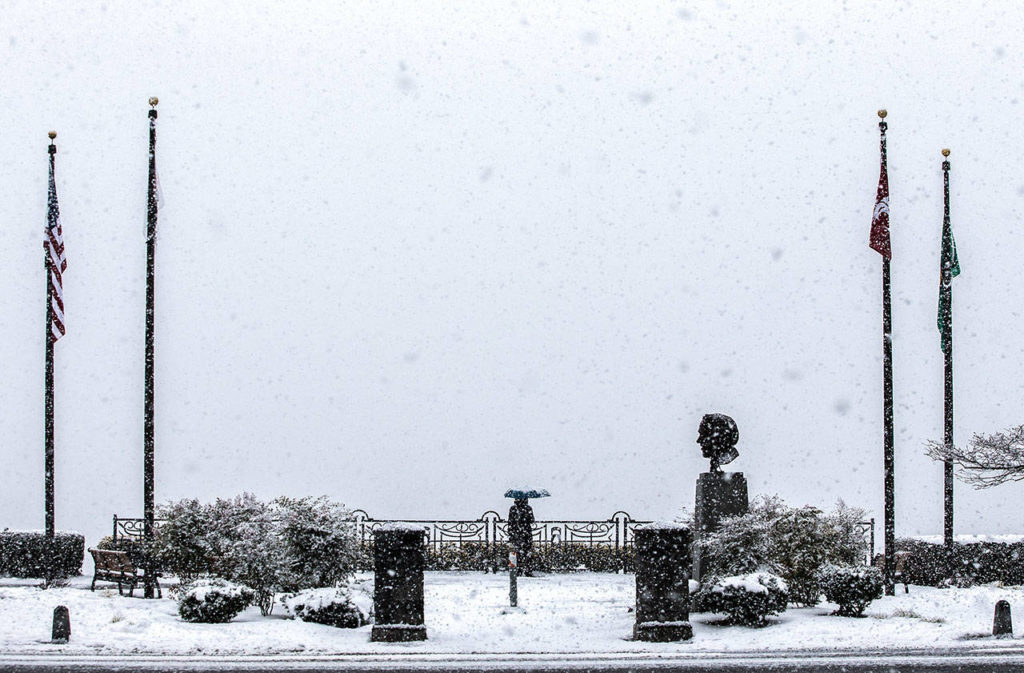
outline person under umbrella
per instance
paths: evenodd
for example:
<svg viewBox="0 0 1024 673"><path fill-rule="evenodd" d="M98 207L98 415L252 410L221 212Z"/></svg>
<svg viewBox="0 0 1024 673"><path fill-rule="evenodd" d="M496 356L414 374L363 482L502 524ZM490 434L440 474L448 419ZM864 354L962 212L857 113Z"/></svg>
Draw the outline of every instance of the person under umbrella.
<svg viewBox="0 0 1024 673"><path fill-rule="evenodd" d="M510 489L505 493L505 497L514 498L514 503L509 511L507 531L510 545L517 556L517 567L516 574L533 577L532 542L533 536L533 525L535 521L534 513L528 502L529 497L544 497L550 495L546 490L526 490Z"/></svg>

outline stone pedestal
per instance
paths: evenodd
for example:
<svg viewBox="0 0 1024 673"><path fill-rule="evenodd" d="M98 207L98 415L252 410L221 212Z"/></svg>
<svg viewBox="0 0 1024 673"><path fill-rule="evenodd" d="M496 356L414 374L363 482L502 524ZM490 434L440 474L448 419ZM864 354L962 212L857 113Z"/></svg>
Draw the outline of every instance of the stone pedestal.
<svg viewBox="0 0 1024 673"><path fill-rule="evenodd" d="M1008 601L1004 600L999 600L996 604L995 609L992 635L999 636L1012 637L1013 629L1012 624L1011 607Z"/></svg>
<svg viewBox="0 0 1024 673"><path fill-rule="evenodd" d="M424 541L424 530L420 528L395 526L374 530L374 603L375 623L371 632L371 641L386 642L397 642L425 640L423 576L425 564Z"/></svg>
<svg viewBox="0 0 1024 673"><path fill-rule="evenodd" d="M650 524L634 530L634 540L636 575L636 619L634 627L634 639L652 642L673 642L692 638L692 628L689 622L689 575L691 532L687 528L671 524Z"/></svg>
<svg viewBox="0 0 1024 673"><path fill-rule="evenodd" d="M52 627L52 637L51 642L58 644L63 644L69 642L71 631L69 608L62 605L56 607L53 612Z"/></svg>
<svg viewBox="0 0 1024 673"><path fill-rule="evenodd" d="M697 542L705 535L718 530L720 522L724 517L745 515L748 511L748 493L746 480L742 472L710 472L700 474L697 483L694 516L694 538ZM704 569L707 565L707 559L702 559L699 547L694 547L692 577L699 582L702 578Z"/></svg>

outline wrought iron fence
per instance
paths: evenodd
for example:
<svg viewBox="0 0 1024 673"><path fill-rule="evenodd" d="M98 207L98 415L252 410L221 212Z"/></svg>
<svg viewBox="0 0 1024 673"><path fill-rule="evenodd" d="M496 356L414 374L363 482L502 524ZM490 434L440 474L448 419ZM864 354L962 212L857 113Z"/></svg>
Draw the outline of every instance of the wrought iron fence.
<svg viewBox="0 0 1024 673"><path fill-rule="evenodd" d="M353 514L361 544L367 546L372 543L373 531L387 524L396 523L424 527L427 546L436 551L447 545L460 546L470 543L490 545L508 542L507 523L497 512L488 511L475 520L404 519L400 520L375 520L362 510L354 510ZM566 520L536 521L533 526L533 540L536 545L580 544L594 546L606 546L616 549L631 547L633 540L633 532L636 526L650 522L634 520L627 512L619 511L606 520Z"/></svg>
<svg viewBox="0 0 1024 673"><path fill-rule="evenodd" d="M476 520L406 519L377 520L372 518L362 509L353 510L353 522L362 549L368 549L372 544L374 530L391 523L421 526L425 533L425 544L429 552L437 554L450 549L460 549L471 546L483 547L485 551L508 543L507 522L496 511L487 511ZM536 521L533 526L533 542L538 548L573 546L605 547L620 553L632 549L635 527L650 522L635 520L625 511L617 511L608 520L564 520ZM143 533L143 520L139 518L128 518L113 516L113 538L141 540ZM865 563L870 564L875 548L875 519L858 522L858 532L864 537L867 550Z"/></svg>
<svg viewBox="0 0 1024 673"><path fill-rule="evenodd" d="M363 510L355 510L353 514L361 547L366 550L372 545L373 531L387 524L399 523L405 525L420 526L424 529L426 549L436 555L446 551L471 547L482 548L482 556L494 558L491 550L508 543L507 521L494 511L488 511L475 520L447 520L431 519L375 520ZM553 547L584 546L605 548L615 552L614 558L622 559L620 569L628 568L628 555L619 553L632 549L635 527L650 522L635 520L625 511L617 511L608 520L559 520L537 521L533 524L533 542L540 552Z"/></svg>
<svg viewBox="0 0 1024 673"><path fill-rule="evenodd" d="M361 549L367 551L372 548L373 531L387 524L401 524L423 527L426 550L433 558L459 551L472 549L479 557L482 567L494 567L497 563L495 553L508 543L507 521L494 511L487 511L476 520L400 519L379 520L371 517L362 509L352 511L354 524ZM558 548L596 547L609 550L621 570L629 569L628 552L632 547L635 527L650 522L634 520L627 512L617 511L608 520L562 520L536 521L533 525L533 541L539 554ZM126 518L115 515L113 521L113 539L141 540L143 535L143 520L138 518Z"/></svg>
<svg viewBox="0 0 1024 673"><path fill-rule="evenodd" d="M373 531L389 523L398 523L424 527L427 546L436 551L445 546L460 546L471 543L490 545L508 542L507 523L497 512L489 511L476 520L406 519L377 520L370 517L364 510L358 509L352 512L358 538L364 548L372 543ZM634 527L650 522L634 520L628 513L619 511L606 520L566 520L536 521L533 526L533 538L536 545L580 544L620 549L632 546ZM143 535L143 520L139 518L113 516L113 540L124 539L141 540ZM156 520L157 527L162 520Z"/></svg>
<svg viewBox="0 0 1024 673"><path fill-rule="evenodd" d="M115 514L113 517L113 526L112 537L115 542L121 539L141 541L144 535L144 519L140 518L131 518L119 517ZM154 523L159 524L162 520L155 520Z"/></svg>

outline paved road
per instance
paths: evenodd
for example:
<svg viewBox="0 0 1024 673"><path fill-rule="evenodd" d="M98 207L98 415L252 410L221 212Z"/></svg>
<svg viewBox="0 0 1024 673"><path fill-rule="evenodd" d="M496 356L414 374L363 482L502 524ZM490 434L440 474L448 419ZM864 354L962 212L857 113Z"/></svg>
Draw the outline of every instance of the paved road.
<svg viewBox="0 0 1024 673"><path fill-rule="evenodd" d="M670 671L721 673L771 672L775 673L823 671L830 673L902 673L907 672L948 673L981 673L1024 671L1024 648L994 648L990 650L954 651L910 651L902 653L869 652L853 654L791 653L767 656L761 653L621 656L617 655L523 655L507 656L469 655L431 657L400 655L384 658L373 656L349 656L329 658L249 658L69 657L48 655L17 657L0 656L0 670L21 673L66 673L86 671L102 673L198 673L230 671L305 673L340 671L355 673L454 671L461 673L525 673L532 670L550 673L582 673L588 671L603 673L663 673Z"/></svg>
<svg viewBox="0 0 1024 673"><path fill-rule="evenodd" d="M1020 671L1023 664L1019 662L971 662L951 663L937 662L926 664L871 663L805 662L799 664L786 662L749 664L731 664L707 667L696 665L610 665L591 668L451 668L438 664L428 669L396 667L390 668L351 668L339 669L323 667L277 669L240 665L210 668L201 667L135 668L129 665L116 667L36 665L4 669L16 673L82 673L86 671L98 673L222 673L226 671L257 672L262 673L273 670L308 673L342 670L352 673L379 673L383 670L393 673L419 673L425 670L457 671L461 673L494 673L499 670L505 673L530 673L540 671L544 673L665 673L677 671L685 673L940 673L989 673L1005 671L1009 673Z"/></svg>

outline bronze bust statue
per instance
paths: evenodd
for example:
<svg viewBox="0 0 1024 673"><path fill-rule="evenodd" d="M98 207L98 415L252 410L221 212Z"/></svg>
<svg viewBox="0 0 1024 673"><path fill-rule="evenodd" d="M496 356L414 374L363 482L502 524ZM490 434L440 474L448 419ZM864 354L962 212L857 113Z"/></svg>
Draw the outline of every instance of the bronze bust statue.
<svg viewBox="0 0 1024 673"><path fill-rule="evenodd" d="M714 473L722 471L720 466L731 462L738 457L738 452L735 446L738 441L738 429L734 420L729 416L717 413L704 415L700 424L697 442L701 447L702 455L710 460L710 471Z"/></svg>

